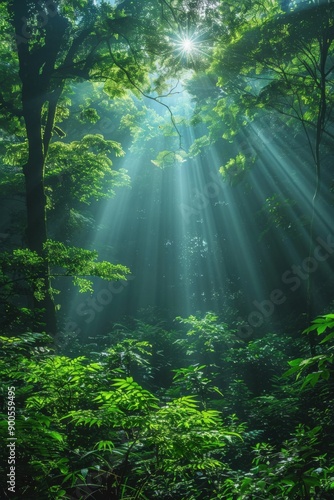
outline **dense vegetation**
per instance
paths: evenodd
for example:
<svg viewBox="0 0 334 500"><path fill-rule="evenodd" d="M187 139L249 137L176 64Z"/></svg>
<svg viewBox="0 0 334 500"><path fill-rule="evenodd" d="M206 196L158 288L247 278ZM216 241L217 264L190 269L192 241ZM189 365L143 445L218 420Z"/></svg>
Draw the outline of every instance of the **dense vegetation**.
<svg viewBox="0 0 334 500"><path fill-rule="evenodd" d="M333 217L334 1L118 0L4 0L0 2L0 144L1 244L0 266L1 422L1 497L17 499L115 499L327 500L334 495L334 453L332 440L334 411Z"/></svg>
<svg viewBox="0 0 334 500"><path fill-rule="evenodd" d="M248 499L332 498L334 479L333 445L331 440L333 415L333 341L334 314L321 317L314 325L322 340L318 355L309 358L303 341L269 333L262 338L245 344L211 313L202 318L178 319L186 328L167 331L161 326L137 322L132 329L119 326L107 336L87 345L71 345L74 357L54 348L45 334L27 333L19 337L1 337L1 346L6 356L1 362L1 377L7 387L15 386L17 451L16 486L22 498L113 498ZM2 463L6 464L7 448L1 450ZM3 421L2 430L5 436L7 423Z"/></svg>

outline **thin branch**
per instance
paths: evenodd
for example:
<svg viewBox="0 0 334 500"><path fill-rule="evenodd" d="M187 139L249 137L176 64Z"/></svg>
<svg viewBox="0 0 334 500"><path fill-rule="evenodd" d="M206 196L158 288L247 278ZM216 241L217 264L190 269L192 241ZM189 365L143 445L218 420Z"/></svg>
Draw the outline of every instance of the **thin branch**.
<svg viewBox="0 0 334 500"><path fill-rule="evenodd" d="M303 129L307 139L314 162L316 163L316 156L315 152L313 148L312 142L307 129L306 125L304 121L304 115L302 111L301 109L301 111L301 121ZM298 94L297 96L298 101L300 108L301 108L300 96Z"/></svg>
<svg viewBox="0 0 334 500"><path fill-rule="evenodd" d="M118 62L115 58L112 52L111 46L109 40L107 43L110 55L114 63L120 70L124 72L128 80L135 89L139 91L142 96L146 98L154 101L165 107L168 111L170 115L171 121L176 132L179 138L179 146L182 150L182 137L180 132L177 127L173 114L169 106L159 100L162 96L153 97L145 93L136 83L131 76L127 69Z"/></svg>

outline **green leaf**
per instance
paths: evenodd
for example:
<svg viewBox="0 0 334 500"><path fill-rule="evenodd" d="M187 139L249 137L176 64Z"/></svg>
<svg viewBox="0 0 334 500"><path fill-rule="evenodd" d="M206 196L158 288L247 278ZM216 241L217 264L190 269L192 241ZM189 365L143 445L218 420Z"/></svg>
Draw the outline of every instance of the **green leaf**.
<svg viewBox="0 0 334 500"><path fill-rule="evenodd" d="M95 448L102 451L107 451L111 452L114 448L114 445L112 441L107 440L103 440L98 442L97 442L94 447Z"/></svg>
<svg viewBox="0 0 334 500"><path fill-rule="evenodd" d="M58 432L54 431L47 431L47 434L54 439L55 439L60 442L63 442L64 440L64 436Z"/></svg>

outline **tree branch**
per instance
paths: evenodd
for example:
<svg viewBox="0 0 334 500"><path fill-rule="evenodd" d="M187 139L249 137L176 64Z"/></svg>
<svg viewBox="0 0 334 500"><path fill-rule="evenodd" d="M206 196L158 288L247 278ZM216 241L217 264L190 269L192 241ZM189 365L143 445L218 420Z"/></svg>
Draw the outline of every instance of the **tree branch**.
<svg viewBox="0 0 334 500"><path fill-rule="evenodd" d="M139 87L133 79L128 71L121 64L117 62L112 52L110 43L111 42L107 41L109 53L115 65L124 72L128 80L135 89L139 91L142 96L146 98L154 101L165 107L170 115L171 121L176 132L179 138L179 145L182 150L182 137L180 132L177 127L174 117L173 113L168 105L158 99L164 96L160 96L154 97L147 94Z"/></svg>

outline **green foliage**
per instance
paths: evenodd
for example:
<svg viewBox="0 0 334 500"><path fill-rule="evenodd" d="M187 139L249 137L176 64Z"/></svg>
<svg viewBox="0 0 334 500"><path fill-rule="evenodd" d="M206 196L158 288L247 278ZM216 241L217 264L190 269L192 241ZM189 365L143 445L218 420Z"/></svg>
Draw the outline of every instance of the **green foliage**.
<svg viewBox="0 0 334 500"><path fill-rule="evenodd" d="M293 200L288 199L280 200L277 194L267 198L264 205L263 209L268 215L268 219L270 220L270 224L280 227L287 229L289 219L288 214L285 213L286 210L295 206L296 202Z"/></svg>
<svg viewBox="0 0 334 500"><path fill-rule="evenodd" d="M5 353L7 358L13 361L18 359L22 356L30 357L31 354L37 357L46 355L51 352L50 345L52 345L52 338L48 335L44 333L26 333L19 336L13 336L9 337L0 335L1 351ZM1 358L0 362L5 366L5 360Z"/></svg>
<svg viewBox="0 0 334 500"><path fill-rule="evenodd" d="M63 491L68 495L78 485L89 493L94 489L101 489L110 494L115 489L126 491L140 491L152 498L155 481L162 476L167 480L181 482L199 474L204 475L225 467L219 457L231 440L239 438L239 434L224 425L219 411L210 409L200 410L194 396L186 396L165 402L140 385L130 376L115 378L115 373L119 372L119 363L112 360L93 362L82 356L74 359L51 354L46 350L39 350L39 356L30 357L42 340L40 335L31 334L27 343L28 337L20 337L13 339L2 337L0 342L16 356L7 358L7 363L0 364L1 378L7 384L16 385L16 402L19 413L16 420L20 461L17 467L18 480L17 489L25 492L25 496L44 495L47 499L56 492ZM147 355L148 342L128 343L134 354ZM103 481L101 486L94 476L94 471L98 471ZM7 433L4 419L0 429L2 434ZM110 348L110 354L117 352L119 348ZM20 347L23 343L27 344L23 351ZM17 367L18 359L20 364L19 373Z"/></svg>
<svg viewBox="0 0 334 500"><path fill-rule="evenodd" d="M71 143L55 142L50 145L46 170L46 181L49 186L49 195L51 199L51 204L63 202L62 198L68 191L73 199L85 204L89 204L93 200L114 196L116 187L128 185L130 180L124 169L118 170L112 170L112 162L109 157L112 153L118 156L123 156L124 152L119 143L111 140L105 140L101 134L90 134L85 136L79 141L72 141ZM59 190L58 183L67 187L65 193Z"/></svg>
<svg viewBox="0 0 334 500"><path fill-rule="evenodd" d="M191 329L187 333L188 340L179 339L178 342L187 346L187 353L190 355L194 353L199 346L199 342L202 349L209 353L215 352L217 348L221 348L224 346L232 346L241 343L234 333L234 331L229 329L228 325L218 322L218 316L210 312L200 319L193 315L186 318L177 317L176 319L183 324L190 325Z"/></svg>
<svg viewBox="0 0 334 500"><path fill-rule="evenodd" d="M253 466L250 471L244 477L239 473L232 474L233 479L227 480L222 489L223 496L218 498L234 498L246 500L254 497L261 499L269 499L273 500L277 498L284 500L296 499L305 500L312 498L330 498L332 488L331 477L333 466L326 466L326 457L318 450L321 427L309 429L300 424L294 433L292 438L283 443L282 449L278 451L272 446L266 443L258 443L253 450L254 455Z"/></svg>
<svg viewBox="0 0 334 500"><path fill-rule="evenodd" d="M146 341L141 341L134 339L125 339L125 340L117 343L112 347L108 348L103 355L107 357L108 361L112 366L116 366L120 369L123 370L126 375L130 375L132 371L133 366L147 368L150 366L149 359L152 354L151 350L153 345Z"/></svg>
<svg viewBox="0 0 334 500"><path fill-rule="evenodd" d="M277 113L291 135L304 134L311 161L320 169L320 156L323 152L325 139L332 142L331 128L333 121L331 62L333 54L333 2L310 2L306 9L305 2L295 2L295 10L290 6L287 13L282 11L280 6L283 2L262 1L257 3L243 2L233 5L229 2L221 2L219 6L219 16L221 20L220 32L214 44L214 50L206 74L196 75L188 85L188 91L194 96L196 103L194 122L203 122L206 127L202 139L197 139L194 151L199 152L202 145L211 144L222 139L234 143L237 152L245 134L253 144L257 139L255 132L261 125L261 120L266 116L269 124ZM221 170L222 174L234 184L248 169L256 157L247 159L247 167L240 152L235 158L224 158L225 163ZM276 133L270 128L270 133Z"/></svg>
<svg viewBox="0 0 334 500"><path fill-rule="evenodd" d="M90 107L86 108L82 105L81 104L82 110L80 114L80 121L84 122L85 123L87 121L91 123L96 123L100 118L100 117L97 112L96 109Z"/></svg>
<svg viewBox="0 0 334 500"><path fill-rule="evenodd" d="M199 365L195 364L197 365L192 365L186 368L181 368L173 370L175 374L173 378L175 387L180 387L181 392L185 391L185 393L192 393L196 394L199 398L204 409L205 408L209 393L216 393L223 397L223 395L217 387L212 384L212 380L204 375L207 368L206 365Z"/></svg>
<svg viewBox="0 0 334 500"><path fill-rule="evenodd" d="M129 273L129 269L121 265L112 264L106 261L97 261L98 252L79 248L66 246L62 243L48 240L44 246L45 252L44 258L29 249L20 249L14 250L12 254L6 253L2 254L1 261L1 265L2 273L1 278L3 293L10 294L15 294L17 283L20 287L25 285L34 289L35 296L38 300L42 300L43 288L43 279L39 277L46 262L49 268L49 276L54 278L65 277L72 277L74 284L78 286L81 292L92 291L92 282L87 278L95 276L109 281L124 280Z"/></svg>
<svg viewBox="0 0 334 500"><path fill-rule="evenodd" d="M299 237L301 228L305 226L307 222L307 218L303 212L297 219L298 210L298 206L295 200L288 198L283 198L276 194L266 198L266 199L257 215L263 220L264 228L260 236L260 241L265 237L270 237L272 233L276 228L280 228L284 233L285 238ZM295 217L290 217L293 212Z"/></svg>
<svg viewBox="0 0 334 500"><path fill-rule="evenodd" d="M0 289L3 299L11 297L15 298L24 290L31 287L33 290L34 295L37 300L43 299L44 281L42 277L41 270L44 265L44 259L36 253L26 248L16 249L11 253L5 252L1 255L0 262L1 271L0 278Z"/></svg>
<svg viewBox="0 0 334 500"><path fill-rule="evenodd" d="M312 498L330 498L333 490L334 459L331 447L332 413L332 393L327 391L318 397L310 383L300 394L300 385L286 384L285 379L277 375L286 365L290 339L272 334L245 344L233 338L226 324L220 324L216 315L209 313L202 318L191 316L180 321L187 326L186 341L194 342L189 352L174 349L182 346L182 342L175 343L174 334L165 331L158 325L149 325L139 322L128 339L129 331L118 326L113 335L104 338L107 343L104 349L71 359L50 350L50 337L35 333L0 338L1 347L6 356L0 362L1 391L6 396L7 387L15 386L17 446L20 450L20 460L17 464L17 488L28 497L56 498L79 495L84 499L96 494L119 498L170 498L171 493L176 500L210 498L239 500L261 499L308 500ZM162 348L167 352L167 343L171 346L170 357L171 385L166 389L155 380L157 390L150 387L151 375L159 369L159 357L155 351ZM321 346L331 344L327 328L333 329L333 314L320 317L306 332L317 329L325 341ZM247 386L247 377L260 369L259 394L255 395ZM208 357L214 351L215 365L199 364L198 359L204 355ZM7 425L4 417L0 429L1 436L6 437ZM2 449L0 466L5 472L6 456ZM246 418L246 423L239 423L238 414ZM184 362L190 359L194 362L186 367ZM220 341L224 348L216 352ZM6 408L3 404L2 411L5 418ZM136 381L137 373L143 382Z"/></svg>
<svg viewBox="0 0 334 500"><path fill-rule="evenodd" d="M184 156L185 158L185 152L181 150L181 151L177 152L171 151L160 151L156 159L151 161L154 165L162 169L170 167L175 165L179 163L183 163L185 161Z"/></svg>
<svg viewBox="0 0 334 500"><path fill-rule="evenodd" d="M219 170L224 179L229 181L232 186L239 183L250 168L254 162L254 158L249 159L243 153L238 153L236 157L229 160L225 165L221 166Z"/></svg>
<svg viewBox="0 0 334 500"><path fill-rule="evenodd" d="M316 330L318 335L322 335L327 329L331 329L330 330L334 329L334 314L325 314L327 315L320 316L313 321L311 326L304 330L304 333L307 334L315 330ZM331 333L330 333L326 336L320 342L321 344L326 343L333 339L334 337L334 332L333 332Z"/></svg>
<svg viewBox="0 0 334 500"><path fill-rule="evenodd" d="M45 247L47 261L51 269L51 276L66 276L73 277L74 284L78 286L81 292L92 291L92 282L87 277L95 276L108 281L125 280L126 276L130 272L128 268L119 264L116 265L106 261L97 262L98 252L79 248L66 246L62 243L48 240ZM63 274L53 274L52 269L63 269Z"/></svg>
<svg viewBox="0 0 334 500"><path fill-rule="evenodd" d="M329 332L320 341L320 347L324 344L329 344L327 351L323 354L319 354L306 359L302 358L295 359L289 362L290 368L289 370L285 372L284 376L288 377L292 375L296 375L296 380L303 378L301 389L303 389L309 385L313 387L320 381L328 381L332 375L334 363L334 347L331 342L334 338L334 331ZM315 319L312 325L306 329L305 329L303 333L308 334L313 333L315 330L319 336L323 335L327 329L334 330L334 314L326 314Z"/></svg>
<svg viewBox="0 0 334 500"><path fill-rule="evenodd" d="M105 261L98 261L98 252L80 248L67 246L62 243L48 240L44 246L44 255L40 256L35 252L26 248L17 249L12 252L2 252L0 259L0 298L3 315L1 330L14 333L18 331L40 329L45 330L40 309L31 310L21 300L21 295L31 295L38 301L43 301L46 292L44 274L46 265L48 270L47 277L52 280L52 293L57 294L59 281L70 279L80 292L93 292L93 286L92 276L105 280L112 281L126 280L130 272L128 268L119 264L115 264Z"/></svg>

